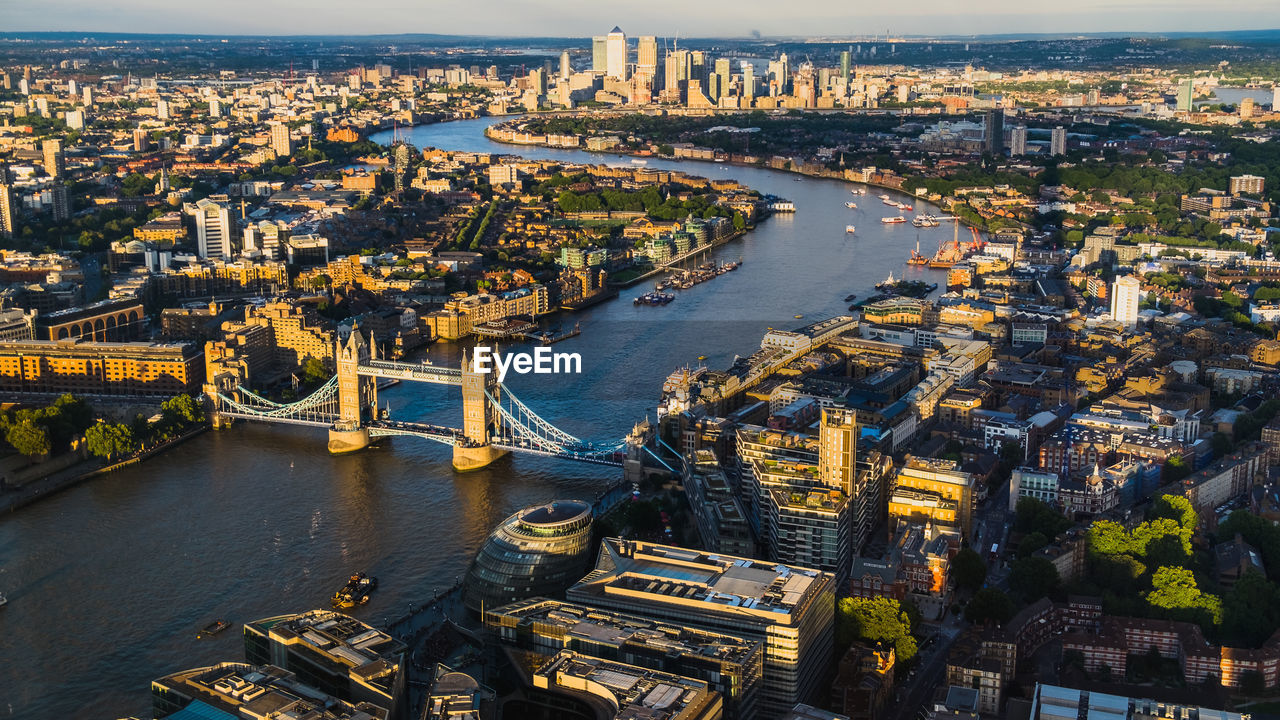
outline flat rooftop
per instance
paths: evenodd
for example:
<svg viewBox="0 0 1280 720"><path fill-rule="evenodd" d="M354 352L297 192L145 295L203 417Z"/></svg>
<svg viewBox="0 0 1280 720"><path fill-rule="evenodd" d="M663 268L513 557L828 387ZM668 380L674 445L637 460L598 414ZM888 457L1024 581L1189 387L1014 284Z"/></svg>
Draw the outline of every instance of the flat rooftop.
<svg viewBox="0 0 1280 720"><path fill-rule="evenodd" d="M629 597L659 605L674 604L698 607L708 613L729 614L784 624L796 621L813 596L832 585L833 575L818 570L636 541L605 538L596 569L569 590L571 599L599 596Z"/></svg>
<svg viewBox="0 0 1280 720"><path fill-rule="evenodd" d="M745 665L760 648L760 641L748 641L738 637L572 604L555 600L535 598L511 604L488 612L489 616L515 619L522 623L535 623L541 628L556 627L568 637L580 638L610 646L635 645L652 648L664 653L711 658Z"/></svg>

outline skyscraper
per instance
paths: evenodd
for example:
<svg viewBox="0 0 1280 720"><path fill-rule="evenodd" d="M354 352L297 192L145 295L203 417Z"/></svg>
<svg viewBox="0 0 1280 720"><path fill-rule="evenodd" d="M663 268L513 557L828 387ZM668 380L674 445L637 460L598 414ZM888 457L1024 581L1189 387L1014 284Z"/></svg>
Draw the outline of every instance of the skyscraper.
<svg viewBox="0 0 1280 720"><path fill-rule="evenodd" d="M1179 82L1177 87L1176 102L1176 110L1180 112L1190 112L1193 106L1193 81L1190 77Z"/></svg>
<svg viewBox="0 0 1280 720"><path fill-rule="evenodd" d="M642 36L638 39L636 69L636 75L646 75L651 78L656 77L658 57L656 36Z"/></svg>
<svg viewBox="0 0 1280 720"><path fill-rule="evenodd" d="M628 56L626 35L616 25L607 36L606 59L606 77L615 78L621 80L627 80L627 62Z"/></svg>
<svg viewBox="0 0 1280 720"><path fill-rule="evenodd" d="M607 70L607 36L595 36L592 40L592 62L591 71L603 73Z"/></svg>
<svg viewBox="0 0 1280 720"><path fill-rule="evenodd" d="M1027 128L1024 126L1016 126L1011 130L1010 147L1010 155L1015 156L1022 156L1026 154Z"/></svg>
<svg viewBox="0 0 1280 720"><path fill-rule="evenodd" d="M570 57L569 52L566 50L561 53L560 59L559 76L560 80L564 81L568 80L571 73Z"/></svg>
<svg viewBox="0 0 1280 720"><path fill-rule="evenodd" d="M60 139L47 139L42 142L43 162L43 166L47 174L56 179L62 178L65 173L65 158L63 153L62 142Z"/></svg>
<svg viewBox="0 0 1280 720"><path fill-rule="evenodd" d="M1061 126L1057 126L1051 131L1050 156L1057 156L1064 155L1066 151L1066 130Z"/></svg>
<svg viewBox="0 0 1280 720"><path fill-rule="evenodd" d="M749 106L753 102L756 90L755 86L754 65L749 61L743 60L741 65L743 81L742 95L744 100L745 105Z"/></svg>
<svg viewBox="0 0 1280 720"><path fill-rule="evenodd" d="M194 204L187 204L185 211L194 216L197 234L197 248L199 257L203 259L230 259L232 255L232 223L229 207L203 197Z"/></svg>
<svg viewBox="0 0 1280 720"><path fill-rule="evenodd" d="M290 135L290 131L288 125L284 123L276 123L271 125L270 134L270 146L278 157L286 157L292 155L293 151Z"/></svg>
<svg viewBox="0 0 1280 720"><path fill-rule="evenodd" d="M1112 289L1111 316L1113 320L1120 323L1131 330L1137 323L1139 306L1141 298L1141 285L1139 280L1132 276L1123 276L1116 279Z"/></svg>
<svg viewBox="0 0 1280 720"><path fill-rule="evenodd" d="M62 221L70 218L70 201L67 187L59 182L50 189L51 207L51 212L52 216L55 221Z"/></svg>
<svg viewBox="0 0 1280 720"><path fill-rule="evenodd" d="M211 118L217 118L221 116L221 102L216 98L211 98L208 102L208 112Z"/></svg>
<svg viewBox="0 0 1280 720"><path fill-rule="evenodd" d="M846 84L850 78L851 62L851 53L848 49L840 53L840 66L842 79Z"/></svg>
<svg viewBox="0 0 1280 720"><path fill-rule="evenodd" d="M168 101L161 99L156 102L156 110L157 118L161 120L166 120L170 119L170 109Z"/></svg>
<svg viewBox="0 0 1280 720"><path fill-rule="evenodd" d="M15 230L16 219L15 212L15 200L9 180L7 167L0 166L0 237L11 238Z"/></svg>
<svg viewBox="0 0 1280 720"><path fill-rule="evenodd" d="M715 81L709 86L714 94L712 99L718 101L720 97L728 94L731 81L731 67L729 58L720 58L715 60L714 65L714 71Z"/></svg>
<svg viewBox="0 0 1280 720"><path fill-rule="evenodd" d="M1004 143L1004 112L1000 109L986 111L984 119L984 152L993 156L1003 155Z"/></svg>

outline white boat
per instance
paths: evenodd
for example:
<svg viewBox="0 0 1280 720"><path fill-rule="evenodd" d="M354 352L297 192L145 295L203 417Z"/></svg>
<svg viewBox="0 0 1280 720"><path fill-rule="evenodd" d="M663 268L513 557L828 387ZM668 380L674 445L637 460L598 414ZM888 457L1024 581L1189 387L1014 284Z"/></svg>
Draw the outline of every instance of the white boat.
<svg viewBox="0 0 1280 720"><path fill-rule="evenodd" d="M844 203L847 208L852 209L856 209L857 207L856 203L847 201Z"/></svg>
<svg viewBox="0 0 1280 720"><path fill-rule="evenodd" d="M889 200L890 196L886 194L883 194L878 197L883 200Z"/></svg>
<svg viewBox="0 0 1280 720"><path fill-rule="evenodd" d="M894 224L905 223L906 221L905 217L898 215L900 216L882 218L881 222L885 224Z"/></svg>
<svg viewBox="0 0 1280 720"><path fill-rule="evenodd" d="M647 165L647 160L636 158L630 160L631 164L640 165Z"/></svg>
<svg viewBox="0 0 1280 720"><path fill-rule="evenodd" d="M849 234L853 234L855 231L855 226L853 225L847 225L845 229L845 232Z"/></svg>
<svg viewBox="0 0 1280 720"><path fill-rule="evenodd" d="M850 189L851 194L856 195L861 195L865 194L865 189L855 187Z"/></svg>

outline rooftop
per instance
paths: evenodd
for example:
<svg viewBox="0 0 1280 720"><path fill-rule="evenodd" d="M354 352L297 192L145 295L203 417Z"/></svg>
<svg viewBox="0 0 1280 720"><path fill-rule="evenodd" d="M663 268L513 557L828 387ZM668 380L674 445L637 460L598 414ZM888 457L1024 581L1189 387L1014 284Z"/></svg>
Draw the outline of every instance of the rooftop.
<svg viewBox="0 0 1280 720"><path fill-rule="evenodd" d="M770 624L796 622L811 598L830 586L832 575L821 571L638 541L608 538L603 541L596 569L569 590L570 599L603 596L628 597L658 605L678 604L698 607L708 613L739 615L745 620L767 620Z"/></svg>

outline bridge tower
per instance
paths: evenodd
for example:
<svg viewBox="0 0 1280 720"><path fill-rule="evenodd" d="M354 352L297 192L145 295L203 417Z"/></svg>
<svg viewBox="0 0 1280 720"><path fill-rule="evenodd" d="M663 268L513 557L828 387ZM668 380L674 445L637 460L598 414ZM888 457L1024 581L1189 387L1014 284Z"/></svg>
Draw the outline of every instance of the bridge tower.
<svg viewBox="0 0 1280 720"><path fill-rule="evenodd" d="M468 445L454 445L452 463L455 470L464 471L480 469L489 465L508 452L494 447L491 443L493 432L499 424L498 412L489 399L500 401L499 386L494 372L479 373L475 372L465 352L462 358L461 383L464 419L463 432Z"/></svg>
<svg viewBox="0 0 1280 720"><path fill-rule="evenodd" d="M376 347L366 342L358 327L354 327L345 343L338 339L335 355L338 385L339 419L329 430L328 448L331 453L338 454L357 451L368 446L370 441L368 429L364 422L371 419L371 408L377 408L377 393L376 378L359 375L359 366L376 356Z"/></svg>

